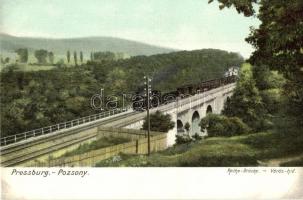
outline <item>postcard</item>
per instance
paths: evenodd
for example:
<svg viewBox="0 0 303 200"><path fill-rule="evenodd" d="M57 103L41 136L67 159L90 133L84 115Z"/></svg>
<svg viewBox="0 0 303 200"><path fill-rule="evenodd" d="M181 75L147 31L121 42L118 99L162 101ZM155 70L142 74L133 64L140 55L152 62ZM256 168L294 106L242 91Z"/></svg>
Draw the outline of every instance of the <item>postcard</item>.
<svg viewBox="0 0 303 200"><path fill-rule="evenodd" d="M2 199L225 199L303 199L303 173L303 59L303 4L301 0L283 1L249 0L245 1L223 0L190 0L186 1L154 0L47 0L0 0L0 30L1 147L1 179Z"/></svg>

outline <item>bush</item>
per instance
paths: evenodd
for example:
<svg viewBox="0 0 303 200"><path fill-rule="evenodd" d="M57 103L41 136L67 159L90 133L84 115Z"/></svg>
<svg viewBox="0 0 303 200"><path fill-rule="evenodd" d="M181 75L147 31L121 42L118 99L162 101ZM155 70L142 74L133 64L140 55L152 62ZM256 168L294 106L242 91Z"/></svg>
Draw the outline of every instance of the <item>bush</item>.
<svg viewBox="0 0 303 200"><path fill-rule="evenodd" d="M190 125L187 121L185 125L184 124L184 129L188 132L190 129Z"/></svg>
<svg viewBox="0 0 303 200"><path fill-rule="evenodd" d="M171 119L171 116L168 114L163 114L162 112L158 111L154 112L156 113L150 114L150 130L153 131L164 132L168 132L169 130L174 128L175 124ZM145 117L142 128L143 130L147 130L148 129L148 125L147 120Z"/></svg>
<svg viewBox="0 0 303 200"><path fill-rule="evenodd" d="M202 119L200 123L201 129L204 132L206 128L209 137L220 136L228 136L228 137L236 135L241 135L241 134L249 132L249 128L240 118L236 117L227 117L222 115L212 114L208 114L207 116Z"/></svg>
<svg viewBox="0 0 303 200"><path fill-rule="evenodd" d="M201 140L202 139L202 135L201 137L198 133L196 133L191 137L195 140Z"/></svg>
<svg viewBox="0 0 303 200"><path fill-rule="evenodd" d="M189 143L193 141L191 137L188 135L176 135L176 144L182 144Z"/></svg>

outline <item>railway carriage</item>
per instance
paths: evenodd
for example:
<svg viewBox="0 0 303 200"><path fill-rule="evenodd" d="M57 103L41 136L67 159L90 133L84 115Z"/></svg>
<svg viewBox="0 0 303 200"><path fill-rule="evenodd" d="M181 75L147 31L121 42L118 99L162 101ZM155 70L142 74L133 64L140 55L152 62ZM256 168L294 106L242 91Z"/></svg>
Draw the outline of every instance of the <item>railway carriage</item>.
<svg viewBox="0 0 303 200"><path fill-rule="evenodd" d="M199 93L205 92L212 89L235 82L237 78L237 76L234 75L221 78L204 81L200 83L196 84L189 84L179 87L174 91L169 92L161 95L161 92L156 90L152 91L151 96L150 103L150 107L155 107L159 106L163 104L172 103L170 102L176 101L177 98L184 98L188 96L192 96ZM134 110L138 111L142 111L146 110L147 101L146 97L142 91L141 93L137 93L136 98L133 99L133 103L132 105Z"/></svg>

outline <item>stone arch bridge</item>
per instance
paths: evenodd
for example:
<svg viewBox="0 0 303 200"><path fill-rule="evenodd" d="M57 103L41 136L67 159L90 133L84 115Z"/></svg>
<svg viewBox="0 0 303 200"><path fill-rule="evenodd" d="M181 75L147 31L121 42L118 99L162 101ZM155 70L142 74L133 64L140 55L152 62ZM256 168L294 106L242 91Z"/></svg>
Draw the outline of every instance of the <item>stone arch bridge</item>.
<svg viewBox="0 0 303 200"><path fill-rule="evenodd" d="M175 102L152 109L151 108L151 113L152 113L158 110L170 115L172 119L175 123L175 127L168 132L167 146L172 146L175 142L176 134L188 134L192 136L195 134L204 135L207 133L202 133L199 126L199 123L202 118L206 116L207 113L211 113L220 114L223 109L225 101L232 95L233 90L235 87L235 83L226 85L192 96L188 96L187 98L179 99ZM123 127L133 129L138 129L142 128L143 119L131 122ZM189 128L187 131L184 125L189 124Z"/></svg>

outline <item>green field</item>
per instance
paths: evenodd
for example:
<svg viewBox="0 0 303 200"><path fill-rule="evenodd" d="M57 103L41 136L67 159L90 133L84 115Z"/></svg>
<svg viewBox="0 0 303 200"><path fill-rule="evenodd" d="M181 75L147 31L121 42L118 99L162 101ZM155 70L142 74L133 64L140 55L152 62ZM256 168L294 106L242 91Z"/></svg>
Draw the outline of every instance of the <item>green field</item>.
<svg viewBox="0 0 303 200"><path fill-rule="evenodd" d="M38 65L40 66L36 65L23 65L25 66L20 66L19 70L26 71L37 71L46 70L50 70L56 68L56 66L50 65Z"/></svg>
<svg viewBox="0 0 303 200"><path fill-rule="evenodd" d="M51 70L57 68L56 66L52 65L37 65L21 64L16 64L18 65L14 66L14 70L17 71L23 71L25 72L36 71ZM4 68L4 70L10 66L5 66L1 65L0 70L1 72Z"/></svg>
<svg viewBox="0 0 303 200"><path fill-rule="evenodd" d="M216 137L194 142L187 144L177 145L158 153L154 153L149 157L145 155L129 155L121 154L120 156L122 160L118 162L115 162L111 159L99 162L96 166L98 167L111 166L143 166L166 167L198 167L202 166L209 167L221 167L232 166L236 167L247 166L267 166L267 160L274 158L282 158L303 153L303 134L288 135L270 132L261 132L252 134L232 137L228 138L224 137ZM302 166L302 161L294 163ZM297 137L294 142L293 137Z"/></svg>

